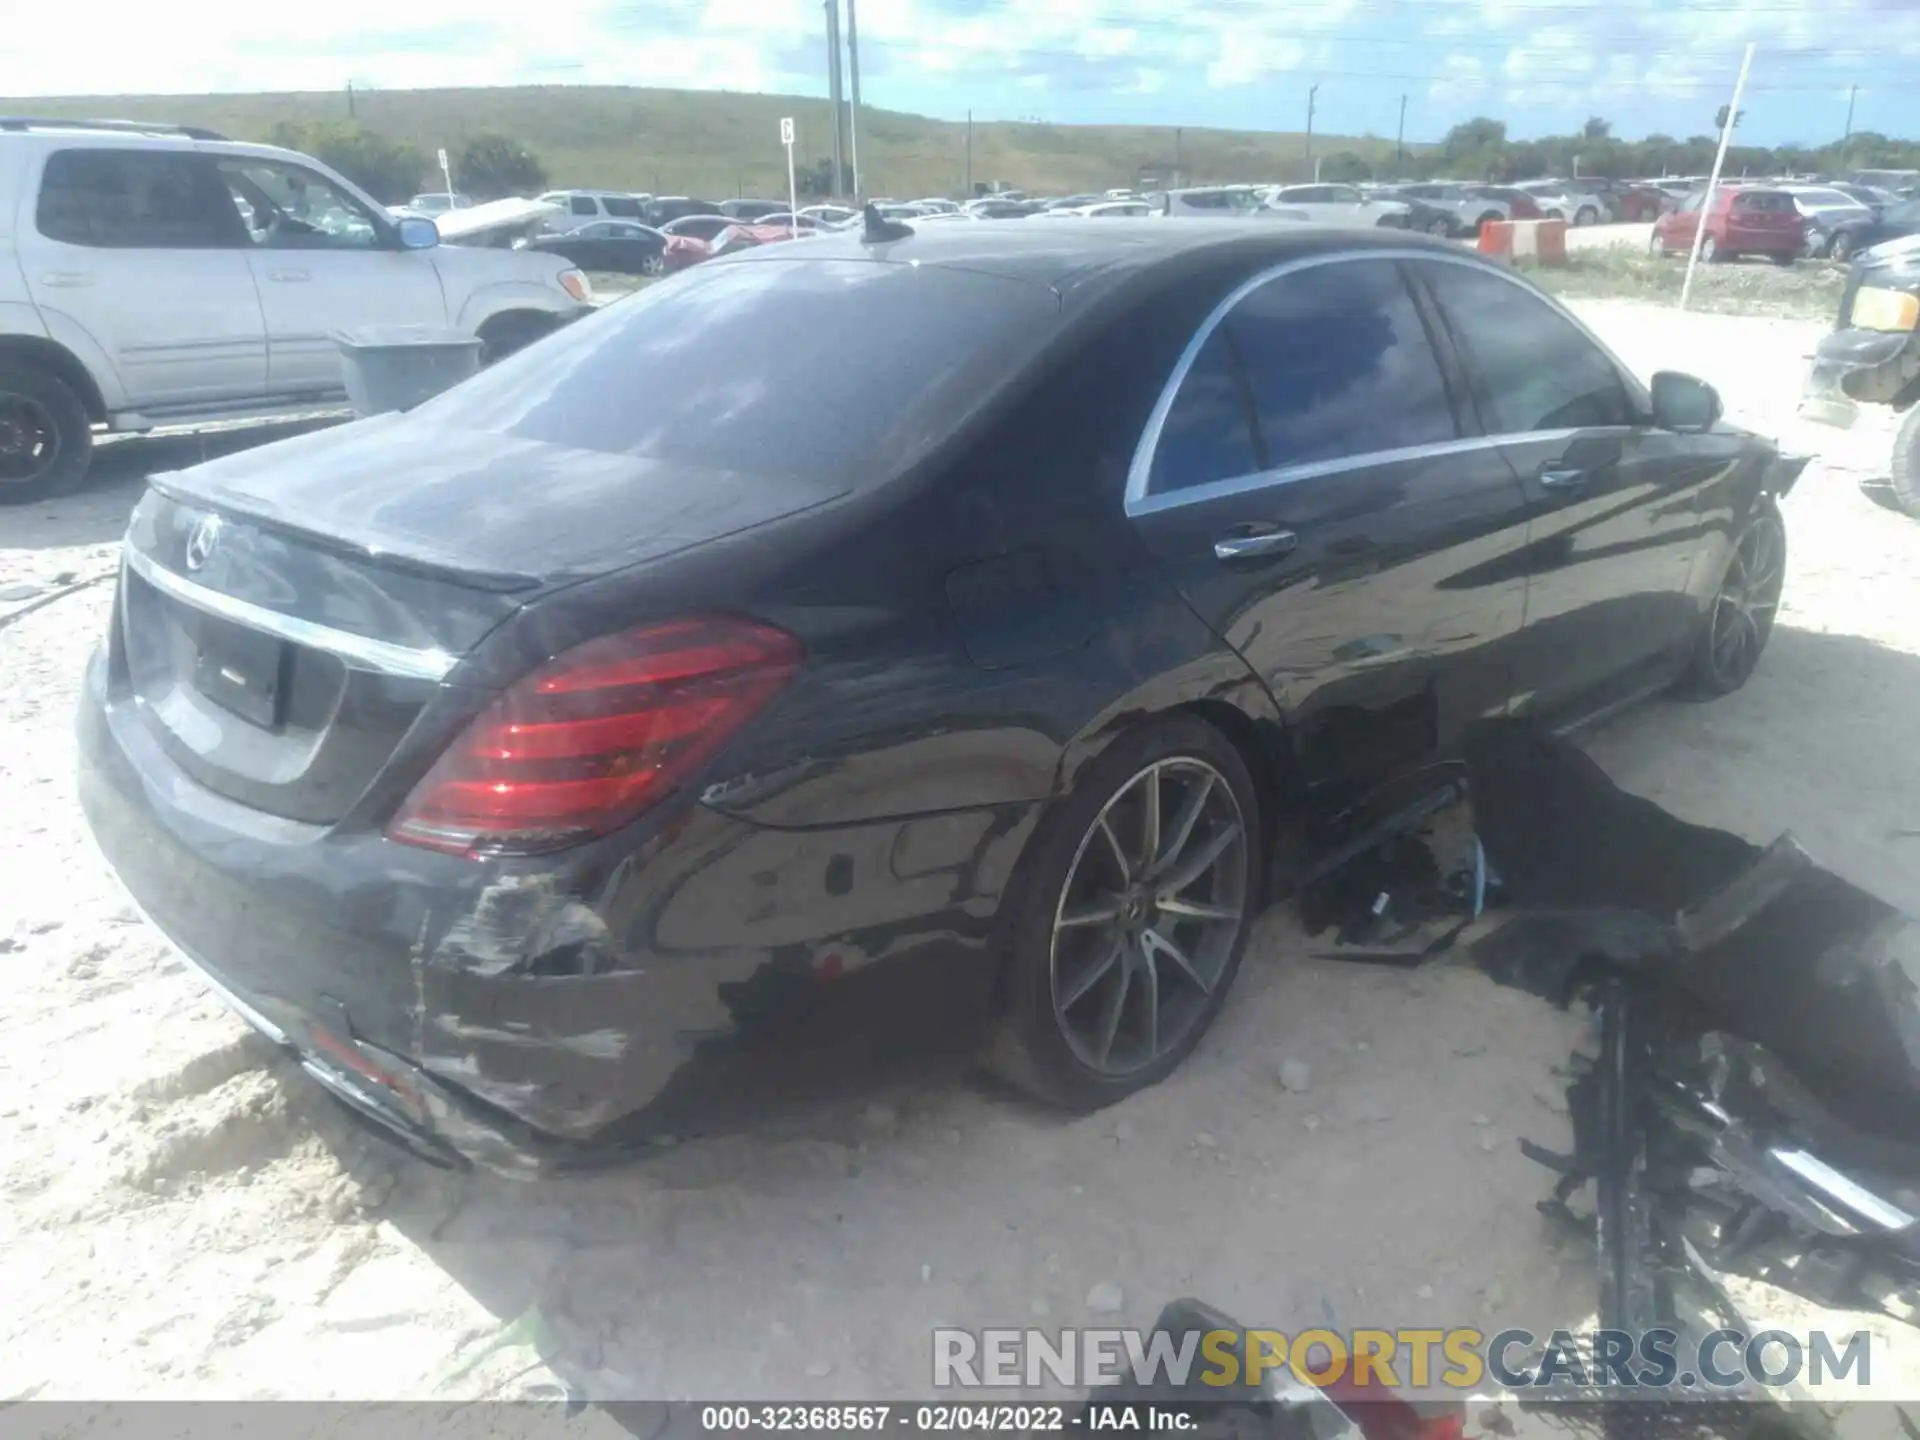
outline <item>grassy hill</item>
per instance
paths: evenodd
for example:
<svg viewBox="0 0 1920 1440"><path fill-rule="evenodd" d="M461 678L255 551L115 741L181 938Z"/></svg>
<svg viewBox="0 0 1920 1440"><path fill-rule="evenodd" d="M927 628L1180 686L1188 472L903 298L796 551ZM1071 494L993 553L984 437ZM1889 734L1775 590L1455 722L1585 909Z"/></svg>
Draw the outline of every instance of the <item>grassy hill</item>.
<svg viewBox="0 0 1920 1440"><path fill-rule="evenodd" d="M360 91L354 95L354 116L365 126L432 151L439 145L454 151L472 133L489 130L511 136L539 153L554 183L701 195L780 194L787 185L777 120L796 117L799 165L830 155L829 111L825 100L764 94L613 87L545 86L538 87ZM985 122L973 126L971 177L1049 194L1135 184L1143 170L1164 176L1177 159L1192 183L1229 179L1272 181L1306 178L1302 135L1184 128L1132 126L1091 126ZM264 139L276 121L346 120L349 106L344 91L186 96L131 96L0 99L0 114L151 119L207 126L238 139ZM858 144L867 192L902 197L961 192L968 175L966 125L863 106ZM1317 155L1348 149L1370 159L1392 154L1390 139L1315 136Z"/></svg>

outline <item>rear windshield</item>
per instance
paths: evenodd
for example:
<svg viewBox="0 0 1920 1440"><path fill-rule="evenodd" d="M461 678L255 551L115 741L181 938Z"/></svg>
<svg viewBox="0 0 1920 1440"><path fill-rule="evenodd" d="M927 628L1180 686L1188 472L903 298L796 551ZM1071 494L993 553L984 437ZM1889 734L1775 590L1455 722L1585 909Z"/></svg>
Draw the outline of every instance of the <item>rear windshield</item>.
<svg viewBox="0 0 1920 1440"><path fill-rule="evenodd" d="M609 196L601 199L606 213L613 216L630 219L639 219L642 215L641 203L635 198Z"/></svg>
<svg viewBox="0 0 1920 1440"><path fill-rule="evenodd" d="M1786 193L1745 191L1736 193L1733 199L1734 208L1749 212L1786 213L1795 210L1793 198Z"/></svg>
<svg viewBox="0 0 1920 1440"><path fill-rule="evenodd" d="M735 263L709 263L618 302L432 399L412 412L422 422L602 452L642 456L716 470L858 480L891 471L946 436L956 416L1040 346L1059 311L1053 292L1044 286L980 272L859 260L787 260L766 256Z"/></svg>

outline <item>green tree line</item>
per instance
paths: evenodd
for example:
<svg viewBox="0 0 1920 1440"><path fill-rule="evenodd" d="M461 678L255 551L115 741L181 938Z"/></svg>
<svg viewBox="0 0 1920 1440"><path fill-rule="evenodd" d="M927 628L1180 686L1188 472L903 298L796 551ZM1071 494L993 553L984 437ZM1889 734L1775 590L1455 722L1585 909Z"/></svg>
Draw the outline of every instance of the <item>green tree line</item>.
<svg viewBox="0 0 1920 1440"><path fill-rule="evenodd" d="M282 122L271 128L270 143L312 155L386 204L402 203L417 193L442 190L444 183L436 158L416 146L352 122ZM484 132L471 137L449 155L455 190L480 201L533 193L547 188L547 172L538 155L510 137Z"/></svg>
<svg viewBox="0 0 1920 1440"><path fill-rule="evenodd" d="M1320 178L1330 181L1435 177L1510 182L1546 176L1567 177L1575 174L1622 179L1704 174L1711 170L1725 109L1715 118L1715 133L1681 138L1657 133L1635 141L1618 139L1606 118L1592 117L1574 134L1513 141L1504 122L1479 116L1452 127L1438 145L1396 162L1390 158L1373 166L1350 152L1337 152L1323 160ZM1865 131L1817 148L1794 144L1772 147L1741 145L1736 137L1745 112L1735 117L1735 139L1729 146L1725 174L1840 173L1859 168L1920 169L1920 143Z"/></svg>

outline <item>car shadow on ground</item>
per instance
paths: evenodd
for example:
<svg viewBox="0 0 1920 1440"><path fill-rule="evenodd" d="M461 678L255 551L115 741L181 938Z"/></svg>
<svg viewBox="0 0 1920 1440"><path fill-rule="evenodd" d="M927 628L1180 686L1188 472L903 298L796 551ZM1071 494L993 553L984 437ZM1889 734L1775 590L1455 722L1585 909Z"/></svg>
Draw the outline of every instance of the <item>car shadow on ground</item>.
<svg viewBox="0 0 1920 1440"><path fill-rule="evenodd" d="M377 1213L500 1321L499 1338L527 1355L511 1376L548 1366L573 1398L606 1403L669 1394L858 1394L863 1373L926 1389L933 1319L979 1324L982 1294L1043 1294L1055 1248L1101 1251L1130 1281L1166 1249L1186 1255L1184 1278L1203 1291L1239 1269L1267 1268L1276 1287L1315 1262L1284 1241L1360 1195L1421 1185L1423 1226L1459 1225L1484 1205L1490 1219L1524 1230L1530 1195L1524 1175L1502 1187L1510 1215L1473 1187L1450 1216L1438 1164L1419 1149L1450 1102L1504 1113L1486 1093L1445 1094L1431 1059L1417 1055L1332 1083L1311 1102L1329 1117L1313 1161L1288 1156L1302 1135L1267 1073L1290 1025L1340 1026L1365 1013L1379 1051L1431 1043L1458 1056L1512 1048L1521 1030L1501 1018L1516 997L1450 968L1401 1001L1408 979L1369 966L1311 961L1286 909L1262 921L1233 1000L1200 1051L1168 1082L1090 1120L1052 1115L960 1081L866 1094L757 1134L691 1141L611 1172L527 1181L435 1171L319 1112L319 1093L288 1066L289 1082ZM1894 903L1920 910L1920 837L1907 784L1878 784L1912 753L1906 718L1920 713L1920 658L1864 638L1782 626L1747 689L1710 704L1652 701L1594 732L1586 743L1623 784L1658 799L1676 777L1728 770L1701 820L1766 840L1788 826L1823 860ZM1251 1109L1234 1163L1278 1170L1279 1192L1221 1183L1211 1136L1157 1153L1153 1145L1183 1118ZM1368 1085L1391 1121L1363 1131L1347 1122L1345 1085ZM1042 1306L984 1321L1004 1325L1076 1323L1078 1289L1053 1321ZM609 1417L636 1434L652 1434L657 1412L608 1405ZM1841 758L1831 779L1803 781L1813 746ZM856 1348L846 1307L820 1301L857 1292L865 1331ZM1566 1249L1567 1284L1585 1296L1586 1258ZM1776 776L1763 795L1734 774Z"/></svg>
<svg viewBox="0 0 1920 1440"><path fill-rule="evenodd" d="M128 517L151 477L268 444L341 422L343 415L331 412L293 420L231 425L215 429L97 437L90 474L76 493L53 500L0 507L0 549L41 550L111 544L122 539Z"/></svg>

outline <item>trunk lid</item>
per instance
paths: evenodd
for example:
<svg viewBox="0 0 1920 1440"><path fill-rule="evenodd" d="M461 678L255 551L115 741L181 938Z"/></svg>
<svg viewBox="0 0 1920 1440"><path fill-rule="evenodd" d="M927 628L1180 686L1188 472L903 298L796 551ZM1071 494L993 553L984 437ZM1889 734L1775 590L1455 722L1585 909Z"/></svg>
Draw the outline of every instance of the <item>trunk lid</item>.
<svg viewBox="0 0 1920 1440"><path fill-rule="evenodd" d="M206 788L258 810L314 825L340 820L367 789L461 657L518 608L582 579L647 562L827 503L843 490L832 481L723 472L488 433L432 428L395 415L301 437L157 479L130 522L113 653L115 683L171 758Z"/></svg>

